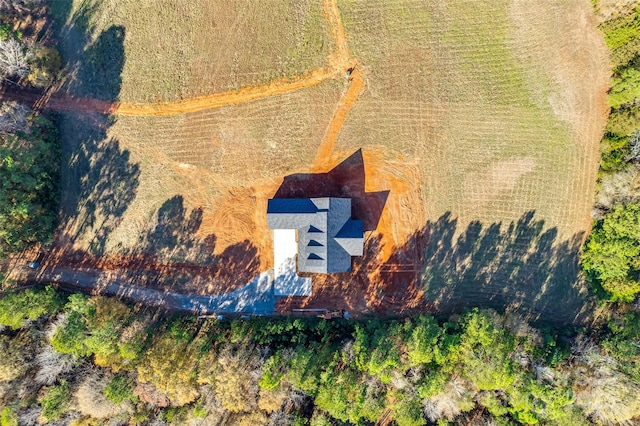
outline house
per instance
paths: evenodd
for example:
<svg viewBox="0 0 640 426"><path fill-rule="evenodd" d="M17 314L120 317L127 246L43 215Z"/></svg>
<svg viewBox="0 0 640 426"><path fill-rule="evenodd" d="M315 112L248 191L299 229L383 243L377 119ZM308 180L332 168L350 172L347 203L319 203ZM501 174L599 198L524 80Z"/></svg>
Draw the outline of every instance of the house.
<svg viewBox="0 0 640 426"><path fill-rule="evenodd" d="M290 199L284 198L268 200L267 219L269 228L276 230L297 230L297 272L322 273L326 274L330 273L351 272L351 256L363 256L364 236L362 221L351 219L351 198L319 198Z"/></svg>

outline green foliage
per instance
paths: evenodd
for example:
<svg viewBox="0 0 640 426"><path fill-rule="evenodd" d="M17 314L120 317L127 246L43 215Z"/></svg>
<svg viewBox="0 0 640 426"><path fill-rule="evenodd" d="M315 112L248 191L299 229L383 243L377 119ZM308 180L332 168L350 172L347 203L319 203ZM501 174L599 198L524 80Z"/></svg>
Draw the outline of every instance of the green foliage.
<svg viewBox="0 0 640 426"><path fill-rule="evenodd" d="M57 131L53 124L38 116L30 127L30 133L19 132L15 135L0 135L0 258L10 253L20 251L36 243L49 241L54 227L59 196L60 150Z"/></svg>
<svg viewBox="0 0 640 426"><path fill-rule="evenodd" d="M57 386L53 386L47 389L46 393L41 397L39 401L42 408L42 416L49 421L60 418L67 410L71 399L71 394L69 384L65 381L61 381L61 384Z"/></svg>
<svg viewBox="0 0 640 426"><path fill-rule="evenodd" d="M442 330L433 317L421 315L417 319L407 343L407 353L409 364L415 366L422 364L428 364L434 361L434 351L442 334Z"/></svg>
<svg viewBox="0 0 640 426"><path fill-rule="evenodd" d="M56 312L62 307L62 298L51 285L44 288L29 289L8 293L0 299L0 324L7 326L15 330L22 327L26 319L35 320L44 314L51 314Z"/></svg>
<svg viewBox="0 0 640 426"><path fill-rule="evenodd" d="M607 101L612 108L618 108L623 105L628 104L632 104L636 99L640 98L640 70L633 67L623 68L617 76L612 79L612 86Z"/></svg>
<svg viewBox="0 0 640 426"><path fill-rule="evenodd" d="M207 416L208 412L207 408L200 404L199 404L194 407L193 412L193 416L196 418L204 418Z"/></svg>
<svg viewBox="0 0 640 426"><path fill-rule="evenodd" d="M474 310L465 316L462 320L464 330L461 336L461 361L463 365L463 374L481 390L495 390L508 388L515 380L515 374L512 362L509 357L515 346L514 338L504 330L495 327L492 320L487 314Z"/></svg>
<svg viewBox="0 0 640 426"><path fill-rule="evenodd" d="M14 30L12 25L7 23L4 23L0 24L0 40L5 41L9 39L10 38L21 39L22 37L22 33L23 32Z"/></svg>
<svg viewBox="0 0 640 426"><path fill-rule="evenodd" d="M615 110L611 113L608 119L606 130L610 137L616 138L620 138L628 136L640 129L640 105L634 105L633 107Z"/></svg>
<svg viewBox="0 0 640 426"><path fill-rule="evenodd" d="M86 322L81 314L75 311L71 311L67 317L66 323L62 326L58 328L51 338L51 343L54 349L60 353L71 354L78 357L84 357L92 354L86 343L89 333Z"/></svg>
<svg viewBox="0 0 640 426"><path fill-rule="evenodd" d="M391 398L395 400L395 402L391 407L392 415L398 426L419 426L427 424L422 413L422 406L421 402L418 398L395 391Z"/></svg>
<svg viewBox="0 0 640 426"><path fill-rule="evenodd" d="M596 224L583 250L582 259L582 268L588 278L593 282L600 285L608 294L608 298L614 301L631 301L640 290L640 283L637 276L640 271L640 203L630 203L628 204L615 206L610 214Z"/></svg>
<svg viewBox="0 0 640 426"><path fill-rule="evenodd" d="M315 396L319 383L319 375L326 367L330 362L332 354L325 348L320 349L317 345L307 348L298 346L292 358L288 363L288 370L286 376L287 380L295 387L310 395Z"/></svg>
<svg viewBox="0 0 640 426"><path fill-rule="evenodd" d="M138 403L138 399L133 391L134 381L128 377L123 375L115 375L110 381L103 391L108 400L116 404L119 404L125 401L130 401L134 403Z"/></svg>
<svg viewBox="0 0 640 426"><path fill-rule="evenodd" d="M284 378L285 372L283 368L283 361L281 352L279 351L275 353L275 354L268 358L263 366L262 375L258 383L261 389L268 390L273 390L279 387L283 378Z"/></svg>
<svg viewBox="0 0 640 426"><path fill-rule="evenodd" d="M640 50L640 23L639 8L635 12L604 23L600 27L604 34L606 43L611 51L611 60L614 70L624 66L637 57Z"/></svg>
<svg viewBox="0 0 640 426"><path fill-rule="evenodd" d="M607 354L613 357L620 362L620 366L623 371L633 377L636 382L640 383L640 314L632 310L621 315L616 315L609 321L608 326L610 335L602 341L602 346L607 352Z"/></svg>
<svg viewBox="0 0 640 426"><path fill-rule="evenodd" d="M391 380L393 371L397 369L400 365L400 354L399 343L403 338L403 330L400 324L393 322L385 324L378 321L368 321L365 326L356 325L354 332L354 342L353 346L355 358L355 366L361 371L378 378L386 384Z"/></svg>
<svg viewBox="0 0 640 426"><path fill-rule="evenodd" d="M620 136L609 134L602 139L600 146L601 159L600 166L601 172L609 173L623 170L627 165L626 155L627 155L629 143L629 138L625 136Z"/></svg>
<svg viewBox="0 0 640 426"><path fill-rule="evenodd" d="M0 426L18 426L18 418L15 412L11 406L5 406L0 413Z"/></svg>
<svg viewBox="0 0 640 426"><path fill-rule="evenodd" d="M326 414L316 411L312 417L310 421L310 426L332 426L332 423L330 419Z"/></svg>
<svg viewBox="0 0 640 426"><path fill-rule="evenodd" d="M59 352L74 355L78 357L95 356L95 361L98 365L107 366L118 369L129 360L136 359L146 338L143 332L141 336L133 336L131 341L123 341L121 332L123 327L129 323L131 311L127 306L113 298L97 297L89 299L80 294L72 294L65 306L66 322L59 327L53 335L51 341L52 346ZM121 356L123 352L128 358Z"/></svg>
<svg viewBox="0 0 640 426"><path fill-rule="evenodd" d="M640 37L640 21L637 13L633 14L630 14L604 24L601 28L605 35L605 41L609 49L613 50L621 47L627 44L635 38Z"/></svg>

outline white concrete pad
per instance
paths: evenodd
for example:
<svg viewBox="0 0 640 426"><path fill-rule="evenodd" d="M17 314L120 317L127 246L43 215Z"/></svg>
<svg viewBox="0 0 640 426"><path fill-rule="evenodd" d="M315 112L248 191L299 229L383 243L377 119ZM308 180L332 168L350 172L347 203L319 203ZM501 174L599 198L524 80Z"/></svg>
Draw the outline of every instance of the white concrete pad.
<svg viewBox="0 0 640 426"><path fill-rule="evenodd" d="M274 229L274 296L307 296L311 295L311 278L305 278L297 276L296 265L297 243L295 229Z"/></svg>

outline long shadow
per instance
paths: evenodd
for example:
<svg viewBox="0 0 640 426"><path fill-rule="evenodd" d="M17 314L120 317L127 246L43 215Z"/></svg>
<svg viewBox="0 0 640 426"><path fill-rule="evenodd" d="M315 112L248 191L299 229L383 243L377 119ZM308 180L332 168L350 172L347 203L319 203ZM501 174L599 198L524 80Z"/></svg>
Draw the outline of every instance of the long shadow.
<svg viewBox="0 0 640 426"><path fill-rule="evenodd" d="M198 235L202 219L202 209L194 209L189 212L184 206L184 199L180 196L175 196L165 202L158 211L156 224L141 234L135 248L123 252L121 256L111 256L111 263L103 266L113 269L119 269L128 274L130 282L135 285L173 291L178 293L211 294L222 294L239 288L247 284L260 274L260 264L257 248L248 240L226 247L221 253L214 255L216 244L216 235Z"/></svg>
<svg viewBox="0 0 640 426"><path fill-rule="evenodd" d="M587 319L589 312L589 296L586 286L579 275L579 253L584 235L580 233L567 240L558 240L557 228L545 229L543 220L534 220L534 211L522 215L520 219L505 226L497 222L484 227L480 222L473 222L457 236L457 221L447 213L434 222L429 222L426 228L429 238L424 255L424 264L420 277L420 284L426 301L431 302L438 311L459 311L466 307L479 306L518 312L533 321L556 323L580 323Z"/></svg>
<svg viewBox="0 0 640 426"><path fill-rule="evenodd" d="M352 218L363 221L364 231L372 231L376 229L390 191L367 192L365 188L365 169L362 151L358 150L330 171L326 173L304 174L294 174L285 177L283 182L276 192L273 198L300 198L335 197L352 198Z"/></svg>
<svg viewBox="0 0 640 426"><path fill-rule="evenodd" d="M63 284L83 288L93 288L99 292L105 291L109 294L115 294L113 289L124 283L136 294L144 294L146 289L170 292L174 294L205 295L222 295L235 291L244 301L238 300L236 305L241 306L254 296L257 290L264 292L265 279L261 276L260 265L257 248L248 240L226 247L221 253L215 254L216 235L198 235L202 217L202 209L186 210L182 196L176 196L164 202L158 211L156 223L140 234L135 248L121 250L118 254L110 254L102 256L90 255L82 250L67 250L56 266L63 274L69 275L68 270L74 271L84 278L78 279L76 283L59 281ZM235 303L230 295L215 299L228 305ZM119 295L125 295L126 291L117 290ZM257 284L247 289L247 283ZM42 278L52 275L45 273ZM89 277L94 277L91 283Z"/></svg>
<svg viewBox="0 0 640 426"><path fill-rule="evenodd" d="M518 221L507 224L471 222L465 229L460 230L456 219L447 213L417 231L384 262L378 260L380 235L373 234L365 243L365 256L353 259L353 273L334 275L313 275L313 296L285 298L278 303L278 312L287 312L293 308L316 308L345 309L360 313L393 316L403 316L421 312L428 312L443 315L458 314L471 307L493 308L497 310L514 312L533 322L561 325L583 323L589 319L592 303L586 286L579 274L579 252L584 235L578 233L568 240L559 240L556 228L546 229L542 220L536 220L533 212L526 212Z"/></svg>
<svg viewBox="0 0 640 426"><path fill-rule="evenodd" d="M121 148L118 140L108 136L108 130L115 122L115 117L96 113L59 113L57 120L62 140L62 192L60 212L60 227L54 248L67 251L73 243L80 243L92 253L98 255L103 254L110 234L118 225L124 212L136 196L140 173L140 166L132 162L128 151ZM122 70L124 65L124 28L113 26L96 35L92 17L98 7L82 3L77 10L72 10L73 2L52 2L51 7L58 44L64 64L66 78L60 90L72 96L84 96L112 101L117 99L120 91Z"/></svg>
<svg viewBox="0 0 640 426"><path fill-rule="evenodd" d="M93 17L100 10L100 3L95 1L92 5L87 2L81 3L77 9L73 10L73 2L57 1L50 4L55 23L56 34L59 41L59 49L65 65L66 78L60 90L74 96L114 101L118 99L122 82L121 75L125 60L124 48L125 28L121 26L112 26L96 35L96 30Z"/></svg>

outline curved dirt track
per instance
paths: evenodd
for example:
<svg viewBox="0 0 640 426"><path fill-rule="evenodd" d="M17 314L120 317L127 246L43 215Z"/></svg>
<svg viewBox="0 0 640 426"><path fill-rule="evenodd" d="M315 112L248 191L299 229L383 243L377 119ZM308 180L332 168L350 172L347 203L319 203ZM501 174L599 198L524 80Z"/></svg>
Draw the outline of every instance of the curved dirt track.
<svg viewBox="0 0 640 426"><path fill-rule="evenodd" d="M315 70L306 75L293 79L284 78L259 86L250 86L239 90L220 93L171 102L151 103L120 103L114 104L113 113L126 116L151 116L172 115L196 112L213 108L244 103L263 98L306 88L314 86L326 80L334 77L343 71L331 66Z"/></svg>
<svg viewBox="0 0 640 426"><path fill-rule="evenodd" d="M337 138L349 112L355 104L365 87L365 82L359 68L355 68L351 74L351 83L344 95L341 98L327 127L323 138L318 150L311 169L314 172L326 171L329 164L330 155L334 149Z"/></svg>

